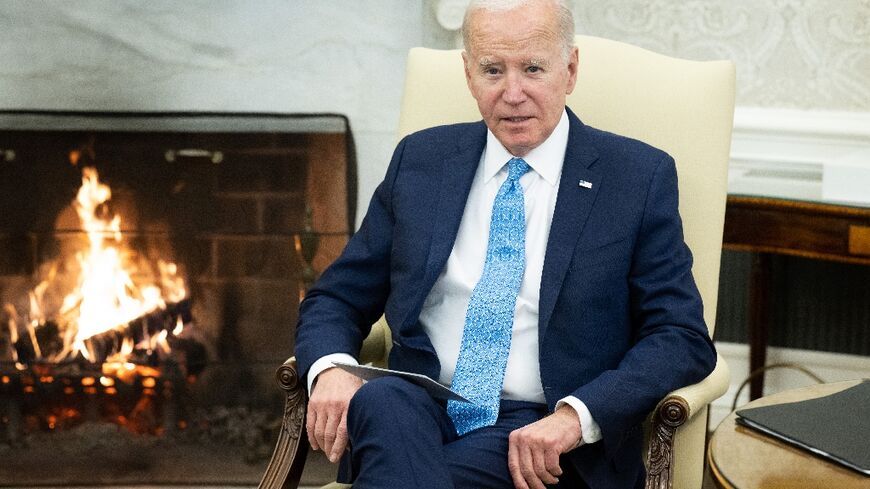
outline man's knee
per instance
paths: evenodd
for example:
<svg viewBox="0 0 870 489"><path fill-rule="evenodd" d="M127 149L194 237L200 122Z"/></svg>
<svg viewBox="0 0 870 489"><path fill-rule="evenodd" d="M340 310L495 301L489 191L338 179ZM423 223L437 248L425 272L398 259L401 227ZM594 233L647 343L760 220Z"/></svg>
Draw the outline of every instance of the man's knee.
<svg viewBox="0 0 870 489"><path fill-rule="evenodd" d="M374 417L383 416L389 419L395 419L396 413L404 409L415 409L414 404L427 401L428 395L423 388L397 377L385 376L365 383L353 396L348 407L348 423L349 427L357 421Z"/></svg>

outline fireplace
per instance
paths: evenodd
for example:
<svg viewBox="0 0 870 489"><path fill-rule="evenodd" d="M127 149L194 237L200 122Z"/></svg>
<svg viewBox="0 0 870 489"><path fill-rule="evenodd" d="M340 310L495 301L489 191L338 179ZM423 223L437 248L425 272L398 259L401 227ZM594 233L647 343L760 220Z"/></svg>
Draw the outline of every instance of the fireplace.
<svg viewBox="0 0 870 489"><path fill-rule="evenodd" d="M262 476L280 427L281 398L274 384L274 371L292 352L298 300L314 279L340 252L354 227L356 194L353 143L346 118L332 115L0 112L0 353L0 486L21 485L256 484Z"/></svg>

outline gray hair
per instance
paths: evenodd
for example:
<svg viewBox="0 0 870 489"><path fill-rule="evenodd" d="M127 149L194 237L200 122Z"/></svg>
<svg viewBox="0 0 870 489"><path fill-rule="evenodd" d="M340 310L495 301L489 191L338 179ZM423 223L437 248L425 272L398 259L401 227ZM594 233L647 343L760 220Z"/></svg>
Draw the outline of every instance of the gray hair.
<svg viewBox="0 0 870 489"><path fill-rule="evenodd" d="M471 0L465 12L461 30L464 45L466 50L469 48L471 35L469 22L471 13L478 10L501 11L511 10L519 7L529 2L529 0ZM566 63L569 59L574 43L575 27L572 13L567 0L550 0L557 8L557 13L559 33L562 40L562 57Z"/></svg>

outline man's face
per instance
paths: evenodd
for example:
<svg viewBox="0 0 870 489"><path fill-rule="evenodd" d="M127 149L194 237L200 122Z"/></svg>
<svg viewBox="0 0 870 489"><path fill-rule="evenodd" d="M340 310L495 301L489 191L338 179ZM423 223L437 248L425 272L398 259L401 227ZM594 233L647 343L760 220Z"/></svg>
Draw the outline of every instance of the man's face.
<svg viewBox="0 0 870 489"><path fill-rule="evenodd" d="M477 103L484 121L500 142L515 156L524 156L548 137L560 120L567 95L572 92L576 81L578 61L577 47L572 48L568 61L564 61L555 7L547 3L533 2L515 9L506 11L477 10L471 14L469 45L463 55L468 86Z"/></svg>

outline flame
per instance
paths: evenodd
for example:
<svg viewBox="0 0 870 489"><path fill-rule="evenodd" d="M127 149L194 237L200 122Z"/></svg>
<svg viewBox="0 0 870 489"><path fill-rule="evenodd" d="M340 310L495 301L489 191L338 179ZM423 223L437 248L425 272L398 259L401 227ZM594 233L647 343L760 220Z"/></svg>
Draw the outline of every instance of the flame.
<svg viewBox="0 0 870 489"><path fill-rule="evenodd" d="M7 303L4 307L4 311L8 317L7 322L7 326L9 333L9 337L11 344L15 344L19 341L18 334L17 321L18 317L17 312L13 306ZM17 361L18 359L16 350L12 348L11 352L13 361Z"/></svg>
<svg viewBox="0 0 870 489"><path fill-rule="evenodd" d="M100 183L95 169L88 167L83 169L82 185L77 194L75 208L88 238L89 249L76 255L81 268L78 288L64 298L62 313L78 308L77 331L72 348L91 360L84 341L92 336L110 330L162 305L154 300L153 293L146 297L138 292L129 274L122 266L120 252L111 242L119 243L121 239L120 226L120 216L116 215L107 220L97 216L97 209L111 198L111 191L108 186Z"/></svg>
<svg viewBox="0 0 870 489"><path fill-rule="evenodd" d="M179 336L182 332L184 328L184 325L181 317L180 316L177 320L176 325L172 332L173 336Z"/></svg>
<svg viewBox="0 0 870 489"><path fill-rule="evenodd" d="M142 278L150 274L142 274L131 258L133 253L123 246L120 215L107 215L107 204L113 196L110 187L100 182L95 168L86 167L82 169L82 182L73 204L87 239L87 244L75 253L74 259L79 271L73 291L66 292L55 317L62 328L65 348L57 357L62 358L79 353L92 362L95 356L89 350L87 340L98 334L124 327L134 319L166 307L167 303L178 302L184 299L187 293L184 280L174 263L157 261L157 276ZM29 293L30 315L24 327L37 349L37 357L41 357L35 335L35 329L46 322L47 313L43 308L46 292L56 273L56 265L51 267L47 278ZM125 342L120 353L113 356L112 361L123 361L133 350L133 342ZM169 348L164 336L161 348Z"/></svg>

